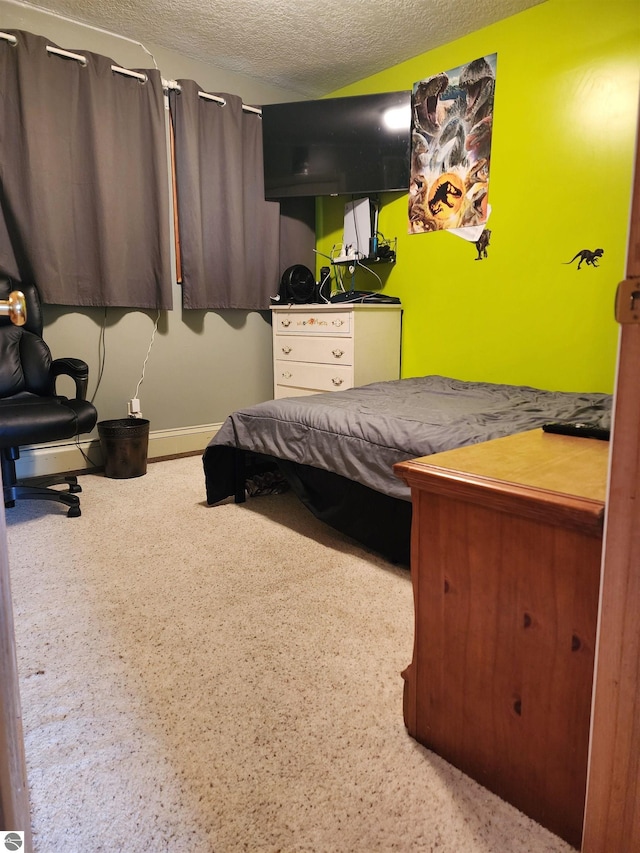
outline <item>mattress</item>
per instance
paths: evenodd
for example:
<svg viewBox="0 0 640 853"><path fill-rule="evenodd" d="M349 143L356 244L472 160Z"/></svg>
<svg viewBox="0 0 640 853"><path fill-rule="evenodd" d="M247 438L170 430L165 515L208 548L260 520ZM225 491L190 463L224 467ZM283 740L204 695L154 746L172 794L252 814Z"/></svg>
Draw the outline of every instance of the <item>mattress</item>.
<svg viewBox="0 0 640 853"><path fill-rule="evenodd" d="M550 391L531 387L459 380L437 375L376 383L342 391L268 401L232 413L209 443L203 456L208 502L212 504L233 493L231 452L244 451L330 471L388 496L410 501L410 492L405 483L393 474L393 465L398 462L492 439L538 427L548 421L580 421L610 428L612 398L609 394Z"/></svg>

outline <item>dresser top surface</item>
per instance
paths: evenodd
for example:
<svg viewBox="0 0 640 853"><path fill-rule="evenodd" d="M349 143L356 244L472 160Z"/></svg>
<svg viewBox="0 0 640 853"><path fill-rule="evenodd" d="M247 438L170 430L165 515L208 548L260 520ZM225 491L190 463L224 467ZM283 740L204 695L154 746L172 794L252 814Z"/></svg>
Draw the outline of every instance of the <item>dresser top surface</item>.
<svg viewBox="0 0 640 853"><path fill-rule="evenodd" d="M401 477L410 470L418 478L422 472L426 478L447 476L463 478L468 483L478 482L487 485L490 481L512 483L530 489L572 496L605 503L609 452L609 442L547 433L537 429L420 458L396 465L396 471Z"/></svg>
<svg viewBox="0 0 640 853"><path fill-rule="evenodd" d="M366 311L387 310L402 311L402 304L394 303L344 303L316 303L294 304L272 305L270 310L276 312L301 312L312 313L325 312Z"/></svg>

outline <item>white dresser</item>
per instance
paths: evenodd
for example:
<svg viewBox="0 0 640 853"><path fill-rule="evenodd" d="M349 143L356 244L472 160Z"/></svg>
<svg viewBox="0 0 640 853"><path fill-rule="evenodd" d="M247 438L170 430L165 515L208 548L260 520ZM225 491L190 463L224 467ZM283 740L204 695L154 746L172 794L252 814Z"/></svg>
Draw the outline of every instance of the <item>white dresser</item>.
<svg viewBox="0 0 640 853"><path fill-rule="evenodd" d="M274 398L341 390L373 382L400 378L401 322L402 309L400 304L305 304L273 307Z"/></svg>

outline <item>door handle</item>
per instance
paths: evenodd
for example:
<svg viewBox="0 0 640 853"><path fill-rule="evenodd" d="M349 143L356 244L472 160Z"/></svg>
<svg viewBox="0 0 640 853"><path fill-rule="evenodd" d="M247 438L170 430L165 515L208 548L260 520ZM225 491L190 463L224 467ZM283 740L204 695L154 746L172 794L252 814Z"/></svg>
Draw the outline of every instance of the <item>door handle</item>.
<svg viewBox="0 0 640 853"><path fill-rule="evenodd" d="M632 276L619 283L616 295L615 312L615 317L618 323L623 324L636 324L640 323L640 278Z"/></svg>
<svg viewBox="0 0 640 853"><path fill-rule="evenodd" d="M0 300L0 316L9 316L11 322L15 325L21 326L25 324L26 320L26 307L24 294L20 291L12 291L7 300Z"/></svg>

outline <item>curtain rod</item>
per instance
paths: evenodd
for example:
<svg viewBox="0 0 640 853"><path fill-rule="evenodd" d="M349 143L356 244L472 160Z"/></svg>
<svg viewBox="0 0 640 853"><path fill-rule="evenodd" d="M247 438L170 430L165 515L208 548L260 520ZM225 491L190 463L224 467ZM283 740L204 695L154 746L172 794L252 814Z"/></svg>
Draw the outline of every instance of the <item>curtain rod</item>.
<svg viewBox="0 0 640 853"><path fill-rule="evenodd" d="M215 102L222 106L226 106L226 101L224 98L202 91L198 91L198 96L203 99L210 100ZM179 92L181 91L180 85L174 80L166 80L163 78L162 82L164 89L172 89ZM242 103L242 111L253 113L262 116L262 109Z"/></svg>
<svg viewBox="0 0 640 853"><path fill-rule="evenodd" d="M48 45L46 47L47 52L58 55L78 61L85 67L88 62L85 56ZM133 71L117 65L110 65L113 72L138 79L143 83L147 82L148 76L144 73ZM226 106L226 101L224 98L207 93L203 91L198 91L198 97L216 102L222 106ZM162 83L164 90L172 89L180 92L181 88L177 82L172 80L166 80L162 77ZM0 32L0 39L3 39L14 45L18 43L16 36L4 32ZM262 109L257 108L242 103L242 111L253 113L262 116Z"/></svg>
<svg viewBox="0 0 640 853"><path fill-rule="evenodd" d="M82 55L74 53L61 49L48 45L47 45L45 50L49 53L59 55L64 57L73 59L79 62L84 66L88 65L87 64L87 59Z"/></svg>
<svg viewBox="0 0 640 853"><path fill-rule="evenodd" d="M84 55L65 50L51 45L46 45L46 52L75 60L84 66L87 66L87 59ZM148 78L146 74L130 70L123 67L111 64L111 71L135 78L143 82L147 82ZM3 39L14 45L17 44L17 37L11 34L0 32L0 39Z"/></svg>

